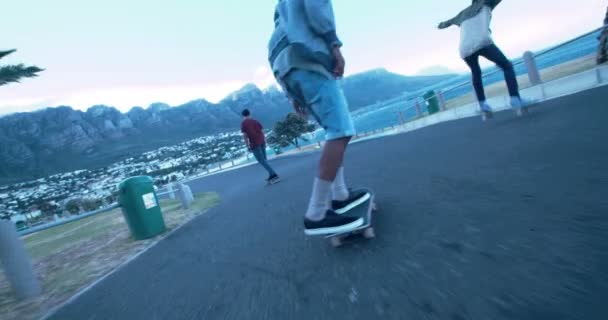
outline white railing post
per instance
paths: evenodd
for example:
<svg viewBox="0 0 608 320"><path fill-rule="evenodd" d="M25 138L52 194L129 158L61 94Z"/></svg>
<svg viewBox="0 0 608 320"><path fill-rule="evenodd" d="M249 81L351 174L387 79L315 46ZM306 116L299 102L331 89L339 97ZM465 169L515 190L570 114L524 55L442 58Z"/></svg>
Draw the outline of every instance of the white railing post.
<svg viewBox="0 0 608 320"><path fill-rule="evenodd" d="M178 195L181 203L182 209L189 209L191 204L193 201L193 197L190 187L182 183L178 183L177 187L178 189Z"/></svg>
<svg viewBox="0 0 608 320"><path fill-rule="evenodd" d="M38 280L36 276L30 259L25 249L23 242L19 237L14 224L8 220L0 220L0 261L4 267L5 274L17 297L21 299L28 299L38 297L41 293L41 288Z"/></svg>
<svg viewBox="0 0 608 320"><path fill-rule="evenodd" d="M439 90L435 90L435 94L438 100L440 109L441 111L445 111L447 109L446 106L446 101L445 101L443 93Z"/></svg>
<svg viewBox="0 0 608 320"><path fill-rule="evenodd" d="M416 101L416 105L415 105L417 116L418 118L422 117L422 113L419 101Z"/></svg>
<svg viewBox="0 0 608 320"><path fill-rule="evenodd" d="M170 199L176 199L176 197L175 192L173 187L173 183L169 183L167 186L168 192L169 192L168 194Z"/></svg>
<svg viewBox="0 0 608 320"><path fill-rule="evenodd" d="M528 72L528 76L531 83L534 86L542 84L542 80L537 66L535 58L533 53L529 51L526 51L523 56L523 59Z"/></svg>

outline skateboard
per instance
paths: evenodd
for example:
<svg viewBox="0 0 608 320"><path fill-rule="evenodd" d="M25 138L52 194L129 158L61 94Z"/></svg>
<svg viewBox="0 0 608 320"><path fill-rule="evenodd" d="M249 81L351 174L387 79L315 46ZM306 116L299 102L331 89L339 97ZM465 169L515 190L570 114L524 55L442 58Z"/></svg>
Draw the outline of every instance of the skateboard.
<svg viewBox="0 0 608 320"><path fill-rule="evenodd" d="M343 245L346 238L358 235L362 235L366 239L371 239L375 238L375 232L372 223L372 219L373 213L377 211L377 206L375 202L375 194L370 189L362 189L371 192L371 197L365 202L343 214L346 216L363 217L365 222L359 227L353 230L346 232L327 235L325 236L333 247L339 247Z"/></svg>
<svg viewBox="0 0 608 320"><path fill-rule="evenodd" d="M522 106L524 107L516 108L512 108L518 118L526 115L529 114L529 106ZM485 122L494 118L494 112L492 111L479 111L480 116L481 114L481 120Z"/></svg>

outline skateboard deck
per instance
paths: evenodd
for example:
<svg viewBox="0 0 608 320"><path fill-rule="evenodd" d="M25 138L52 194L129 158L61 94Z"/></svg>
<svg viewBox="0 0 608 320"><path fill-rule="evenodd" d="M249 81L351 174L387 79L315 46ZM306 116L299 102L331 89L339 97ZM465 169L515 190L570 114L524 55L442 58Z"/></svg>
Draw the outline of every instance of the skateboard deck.
<svg viewBox="0 0 608 320"><path fill-rule="evenodd" d="M377 207L375 201L375 194L370 189L362 189L371 192L371 197L365 202L343 214L346 216L363 217L364 219L364 223L355 229L345 232L327 235L325 237L329 239L332 246L337 247L342 246L345 239L356 235L362 235L366 239L371 239L375 238L375 232L372 225L373 216L373 212L377 211Z"/></svg>

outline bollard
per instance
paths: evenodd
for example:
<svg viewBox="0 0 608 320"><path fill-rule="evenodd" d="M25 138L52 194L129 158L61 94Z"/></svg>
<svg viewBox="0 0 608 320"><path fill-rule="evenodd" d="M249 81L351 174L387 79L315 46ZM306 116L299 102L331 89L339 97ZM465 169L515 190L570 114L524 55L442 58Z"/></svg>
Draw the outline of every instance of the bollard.
<svg viewBox="0 0 608 320"><path fill-rule="evenodd" d="M526 51L523 56L523 59L528 72L528 76L530 81L533 86L542 84L542 80L536 63L535 58L533 53L529 51Z"/></svg>
<svg viewBox="0 0 608 320"><path fill-rule="evenodd" d="M189 209L191 204L193 200L193 196L190 187L182 183L179 183L177 187L178 187L178 193L182 208L183 209Z"/></svg>
<svg viewBox="0 0 608 320"><path fill-rule="evenodd" d="M4 268L6 277L11 285L16 295L20 299L29 299L37 297L41 294L41 288L38 280L36 276L30 259L25 249L23 242L19 237L14 224L8 220L0 220L0 261Z"/></svg>
<svg viewBox="0 0 608 320"><path fill-rule="evenodd" d="M438 90L436 90L435 93L438 99L440 108L441 111L445 111L447 108L445 99L443 94L442 91Z"/></svg>
<svg viewBox="0 0 608 320"><path fill-rule="evenodd" d="M420 104L417 100L415 105L417 116L418 118L422 117L422 113L421 111Z"/></svg>
<svg viewBox="0 0 608 320"><path fill-rule="evenodd" d="M169 183L167 186L167 188L169 192L168 194L170 199L176 199L176 197L175 192L173 187L173 183Z"/></svg>
<svg viewBox="0 0 608 320"><path fill-rule="evenodd" d="M190 187L187 185L185 185L186 195L186 199L191 205L194 200L194 197Z"/></svg>

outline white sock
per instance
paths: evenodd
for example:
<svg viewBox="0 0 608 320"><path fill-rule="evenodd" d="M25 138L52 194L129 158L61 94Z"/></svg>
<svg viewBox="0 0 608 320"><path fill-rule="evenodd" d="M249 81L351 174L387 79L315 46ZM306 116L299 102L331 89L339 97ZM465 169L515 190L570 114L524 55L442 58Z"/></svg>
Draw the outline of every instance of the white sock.
<svg viewBox="0 0 608 320"><path fill-rule="evenodd" d="M329 209L330 203L331 182L322 180L316 177L313 185L313 189L308 209L305 215L307 219L314 221L319 221L324 219L327 210Z"/></svg>
<svg viewBox="0 0 608 320"><path fill-rule="evenodd" d="M344 167L340 167L338 171L335 179L332 184L331 188L332 192L332 199L334 200L343 201L347 199L349 195L349 193L348 189L344 180Z"/></svg>

